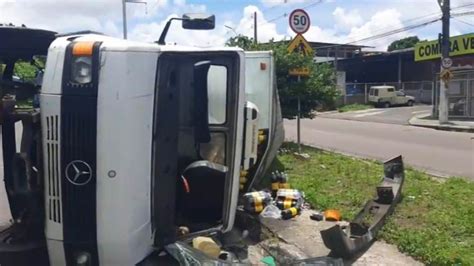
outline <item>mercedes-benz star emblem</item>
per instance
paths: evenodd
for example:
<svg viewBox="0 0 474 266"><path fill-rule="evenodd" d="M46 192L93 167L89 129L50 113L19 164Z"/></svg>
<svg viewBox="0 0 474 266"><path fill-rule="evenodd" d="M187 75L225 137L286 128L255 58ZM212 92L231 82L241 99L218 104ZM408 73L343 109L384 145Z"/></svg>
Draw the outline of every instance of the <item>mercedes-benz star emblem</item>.
<svg viewBox="0 0 474 266"><path fill-rule="evenodd" d="M92 170L90 166L90 165L83 161L79 160L75 160L71 162L66 166L65 173L66 177L70 183L75 184L73 185L81 186L85 185L89 183L92 177Z"/></svg>

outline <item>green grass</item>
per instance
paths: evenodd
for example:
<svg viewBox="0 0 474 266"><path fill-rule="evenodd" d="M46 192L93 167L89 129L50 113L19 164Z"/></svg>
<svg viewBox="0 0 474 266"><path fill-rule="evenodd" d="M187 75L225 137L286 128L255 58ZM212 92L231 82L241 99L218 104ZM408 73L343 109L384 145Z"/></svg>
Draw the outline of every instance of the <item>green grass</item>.
<svg viewBox="0 0 474 266"><path fill-rule="evenodd" d="M338 108L338 111L341 112L345 112L356 111L370 109L374 107L372 105L362 104L348 104L350 105L345 105Z"/></svg>
<svg viewBox="0 0 474 266"><path fill-rule="evenodd" d="M401 251L429 265L474 265L474 184L459 178L452 178L442 182L436 180L422 172L406 167L406 178L402 193L403 199L380 233L379 237L390 243L397 245ZM328 208L339 209L346 220L351 220L363 206L365 202L375 196L375 189L383 174L382 164L375 161L359 159L306 147L303 151L311 155L311 159L306 161L297 159L291 154L280 155L274 163L274 168L287 171L292 187L304 191L307 200L315 209L324 210ZM291 149L295 149L294 144L284 144Z"/></svg>

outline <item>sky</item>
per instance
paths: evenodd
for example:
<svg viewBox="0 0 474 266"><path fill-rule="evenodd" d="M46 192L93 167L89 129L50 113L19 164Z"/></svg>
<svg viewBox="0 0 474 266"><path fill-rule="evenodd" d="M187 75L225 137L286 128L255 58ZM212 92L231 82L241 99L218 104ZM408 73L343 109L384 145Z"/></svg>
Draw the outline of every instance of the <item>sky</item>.
<svg viewBox="0 0 474 266"><path fill-rule="evenodd" d="M180 23L172 23L166 42L204 47L223 45L229 38L239 34L253 37L253 14L257 11L258 41L265 42L271 39L277 40L290 39L295 35L288 26L288 13L297 8L305 8L311 19L311 27L304 37L309 41L348 43L370 46L372 50L385 50L392 41L405 37L417 35L421 39L435 40L441 30L441 23L437 22L430 25L374 40L363 41L359 40L433 19L440 15L440 9L437 0L252 0L144 0L147 4L127 3L128 38L135 41L152 42L157 40L167 20L172 17L180 17L184 13L203 13L216 15L216 29L209 31L194 31L182 29ZM31 28L41 28L63 33L84 30L98 31L117 38L122 38L122 0L0 0L0 23L12 23L16 25L25 25ZM455 18L451 20L451 36L474 32L474 15ZM474 11L474 0L451 0L452 13Z"/></svg>

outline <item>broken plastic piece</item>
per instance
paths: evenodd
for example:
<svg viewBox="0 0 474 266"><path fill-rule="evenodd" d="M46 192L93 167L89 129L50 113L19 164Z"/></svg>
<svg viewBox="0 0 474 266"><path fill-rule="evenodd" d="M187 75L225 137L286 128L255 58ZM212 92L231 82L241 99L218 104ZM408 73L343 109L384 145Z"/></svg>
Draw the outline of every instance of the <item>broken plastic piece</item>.
<svg viewBox="0 0 474 266"><path fill-rule="evenodd" d="M281 217L281 212L279 208L273 205L269 205L264 208L264 209L260 214L261 217L264 218L280 219Z"/></svg>
<svg viewBox="0 0 474 266"><path fill-rule="evenodd" d="M262 258L261 261L263 263L266 265L272 266L276 266L276 263L274 258L270 256L269 256Z"/></svg>
<svg viewBox="0 0 474 266"><path fill-rule="evenodd" d="M374 240L378 232L383 226L388 215L392 213L396 205L401 200L401 192L404 180L404 169L402 156L398 156L384 163L384 170L385 176L382 181L381 185L377 187L377 198L367 202L362 210L350 224L349 228L349 232L345 232L338 224L326 230L321 231L321 235L323 239L324 244L331 250L333 254L345 258L350 258L369 247L371 242Z"/></svg>

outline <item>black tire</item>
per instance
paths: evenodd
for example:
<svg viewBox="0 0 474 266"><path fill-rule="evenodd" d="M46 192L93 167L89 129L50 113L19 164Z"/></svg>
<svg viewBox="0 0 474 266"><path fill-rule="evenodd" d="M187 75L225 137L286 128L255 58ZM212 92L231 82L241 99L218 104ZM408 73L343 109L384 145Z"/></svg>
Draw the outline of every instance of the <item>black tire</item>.
<svg viewBox="0 0 474 266"><path fill-rule="evenodd" d="M390 102L384 102L383 104L383 108L390 108L391 106Z"/></svg>
<svg viewBox="0 0 474 266"><path fill-rule="evenodd" d="M414 105L414 101L410 100L407 102L407 106L413 106Z"/></svg>

